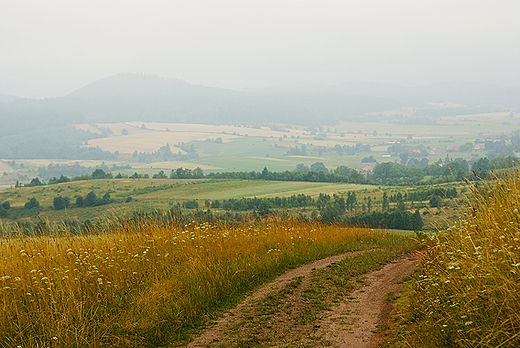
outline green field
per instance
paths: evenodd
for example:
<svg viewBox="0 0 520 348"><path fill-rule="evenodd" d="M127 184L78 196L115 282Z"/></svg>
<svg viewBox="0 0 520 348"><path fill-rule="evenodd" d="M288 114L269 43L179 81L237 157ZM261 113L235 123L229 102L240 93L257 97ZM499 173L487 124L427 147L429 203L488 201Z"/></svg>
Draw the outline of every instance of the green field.
<svg viewBox="0 0 520 348"><path fill-rule="evenodd" d="M387 151L397 141L410 148L423 146L429 152L436 149L437 154L428 154L426 158L430 164L446 158L447 153L452 159L459 158L472 160L487 156L487 151L483 149L460 152L446 152L446 148L470 143L474 144L477 139L499 141L502 136L520 128L517 117L506 112L455 116L425 117L435 123L431 125L399 124L416 110L400 109L381 113L381 117L390 118L376 122L369 119L378 115L366 115L368 122L343 121L333 125L325 125L313 129L288 125L278 125L278 130L226 126L159 124L148 124L148 130L139 130L139 138L133 143L131 136L121 136L117 130L125 124L108 124L88 125L94 131L106 127L114 129L114 134L90 145L107 146L106 150L117 151L121 153L116 161L47 159L0 159L0 188L9 188L18 181L26 183L39 174L39 169L50 164L79 164L86 167L105 165L109 168L129 165L131 169L117 169L112 172L130 175L135 172L152 175L163 169L167 174L173 169L180 167L193 169L200 166L205 172L260 171L265 167L272 171L294 170L299 163L309 165L321 161L330 171L341 165L360 170L361 160L365 157L372 156L379 162L400 162L401 158ZM186 145L193 145L198 157L188 160L167 160L156 158L140 162L131 155L132 151L146 151L139 144L147 145L156 144L157 148L146 150L152 152L169 142L173 153L182 152L177 142L187 141ZM335 146L354 146L358 144L370 145L370 151L339 155L334 149ZM290 149L306 147L305 156L291 155ZM173 130L181 126L179 131L165 132L172 136L161 143L157 143L165 135L164 126ZM181 130L193 126L200 131L185 135ZM213 142L219 136L223 139L222 143ZM14 160L16 165L7 164Z"/></svg>
<svg viewBox="0 0 520 348"><path fill-rule="evenodd" d="M78 181L45 186L12 188L0 191L0 204L8 200L12 208L9 214L0 221L6 223L14 221L45 221L58 222L64 220L73 220L82 221L113 216L121 217L139 211L169 210L172 206L196 199L200 209L207 209L206 203L226 199L287 197L302 194L315 198L321 194L336 195L346 198L349 192L356 192L357 204L348 214L356 214L365 211L369 198L372 203L372 210L382 210L382 194L386 193L389 197L399 192L403 195L418 188L414 187L398 187L335 183L295 182L251 180L199 179L100 179L98 180ZM428 201L418 202L406 202L406 209L412 212L419 208L425 223L424 230L437 231L448 226L458 219L466 207L467 197L462 193L458 198L444 200L442 206L431 208ZM85 197L91 190L100 198L108 192L113 202L107 205L84 207L76 207L75 203L78 196ZM70 206L62 210L55 210L53 206L54 198L59 196L70 198ZM40 209L25 209L24 205L33 197L40 203ZM317 207L293 208L295 214L303 213L309 216ZM465 184L454 183L440 186L454 187L460 192L464 191ZM390 209L395 208L396 203L390 201Z"/></svg>
<svg viewBox="0 0 520 348"><path fill-rule="evenodd" d="M234 180L142 179L109 179L72 182L34 187L24 187L0 191L0 202L9 201L12 208L21 208L33 196L40 204L40 218L47 218L52 221L57 221L63 219L74 219L83 220L105 215L121 215L137 210L167 209L174 204L194 199L198 201L200 206L204 206L205 200L259 197L285 197L302 193L306 195L317 196L321 193L332 194L338 193L343 194L348 191L355 191L375 188L375 186L350 184L335 184L325 183ZM63 210L56 210L52 209L54 198L58 196L68 197L73 205L78 195L84 197L92 190L99 198L108 192L114 201L111 205L92 207L71 208ZM23 219L36 219L37 211L17 217Z"/></svg>

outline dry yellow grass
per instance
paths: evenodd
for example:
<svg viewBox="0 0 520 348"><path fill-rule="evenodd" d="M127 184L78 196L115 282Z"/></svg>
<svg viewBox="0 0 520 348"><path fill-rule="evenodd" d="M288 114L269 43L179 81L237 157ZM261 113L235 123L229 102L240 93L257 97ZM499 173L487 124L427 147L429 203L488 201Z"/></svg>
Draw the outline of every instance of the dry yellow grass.
<svg viewBox="0 0 520 348"><path fill-rule="evenodd" d="M121 223L114 220L91 230L92 234L79 236L70 235L20 236L14 231L0 239L0 347L105 347L122 346L126 347L163 346L183 340L188 328L203 321L215 308L236 300L246 292L290 267L341 252L374 248L390 248L403 241L398 237L369 230L280 220L233 227L221 225L199 224L180 225L172 223L172 215L159 214L154 217Z"/></svg>
<svg viewBox="0 0 520 348"><path fill-rule="evenodd" d="M423 347L520 347L520 172L511 176L507 175L487 182L479 182L473 189L475 194L473 206L466 216L454 226L431 241L425 251L423 264L414 279L413 285L408 292L402 314L406 324L409 325L406 346Z"/></svg>

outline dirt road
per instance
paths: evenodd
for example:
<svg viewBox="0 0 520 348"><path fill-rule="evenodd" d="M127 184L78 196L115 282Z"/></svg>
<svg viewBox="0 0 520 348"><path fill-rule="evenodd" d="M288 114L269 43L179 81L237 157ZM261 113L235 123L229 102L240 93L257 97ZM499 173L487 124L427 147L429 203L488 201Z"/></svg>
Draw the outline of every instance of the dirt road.
<svg viewBox="0 0 520 348"><path fill-rule="evenodd" d="M349 296L314 318L312 325L302 319L292 320L291 329L285 328L294 308L305 305L305 295L311 281L312 272L329 267L347 258L351 258L367 253L376 253L377 249L343 254L323 259L287 272L271 283L265 285L223 316L212 326L188 345L188 347L203 347L270 346L285 346L289 341L291 346L298 346L305 340L307 346L319 347L323 346L364 348L365 347L377 347L376 336L377 325L383 320L384 314L389 312L392 306L387 299L389 293L399 293L405 286L399 282L414 270L419 258L414 254L407 254L385 265L382 269L368 273L361 277L354 284L350 284L350 292ZM266 301L277 302L276 311L271 311L260 320L244 320L258 315L259 311L257 307L262 303L265 308ZM261 342L252 334L241 338L240 333L248 330L269 338ZM282 334L286 329L287 335Z"/></svg>

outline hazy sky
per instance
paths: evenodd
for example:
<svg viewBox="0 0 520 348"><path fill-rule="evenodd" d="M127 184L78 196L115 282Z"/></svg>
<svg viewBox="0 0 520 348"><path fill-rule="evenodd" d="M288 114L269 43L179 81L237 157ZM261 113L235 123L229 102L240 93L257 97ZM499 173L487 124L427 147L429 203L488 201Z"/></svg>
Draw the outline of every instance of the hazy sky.
<svg viewBox="0 0 520 348"><path fill-rule="evenodd" d="M31 97L61 96L98 79L122 72L138 72L182 79L190 83L237 89L247 87L262 87L279 85L334 84L355 80L387 82L408 85L421 85L443 81L473 81L493 83L505 86L520 86L520 0L331 0L307 1L301 0L215 1L177 0L159 1L63 0L0 0L0 93Z"/></svg>

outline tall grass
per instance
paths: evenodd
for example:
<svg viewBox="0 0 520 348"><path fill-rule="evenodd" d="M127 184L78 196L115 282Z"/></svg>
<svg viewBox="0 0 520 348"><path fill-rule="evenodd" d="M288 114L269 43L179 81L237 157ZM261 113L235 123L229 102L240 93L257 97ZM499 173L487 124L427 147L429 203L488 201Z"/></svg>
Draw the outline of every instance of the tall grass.
<svg viewBox="0 0 520 348"><path fill-rule="evenodd" d="M407 346L420 347L520 347L520 173L516 173L485 182L479 182L473 187L474 197L472 207L464 219L438 237L432 240L425 251L422 266L416 274L413 283L407 294L403 311L404 324L409 325Z"/></svg>
<svg viewBox="0 0 520 348"><path fill-rule="evenodd" d="M0 347L102 347L121 346L128 347L165 346L169 343L185 341L187 332L203 322L217 308L231 304L249 290L291 267L340 252L376 248L398 248L405 244L402 238L365 229L340 227L294 221L274 220L236 226L209 224L168 225L157 216L151 219L141 219L138 224L110 223L104 227L93 227L88 235L75 235L64 233L35 236L26 236L15 231L0 240Z"/></svg>

